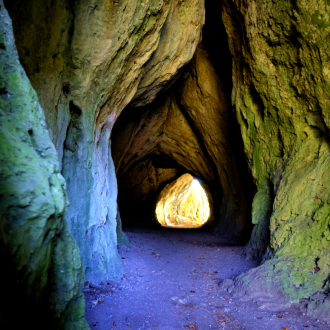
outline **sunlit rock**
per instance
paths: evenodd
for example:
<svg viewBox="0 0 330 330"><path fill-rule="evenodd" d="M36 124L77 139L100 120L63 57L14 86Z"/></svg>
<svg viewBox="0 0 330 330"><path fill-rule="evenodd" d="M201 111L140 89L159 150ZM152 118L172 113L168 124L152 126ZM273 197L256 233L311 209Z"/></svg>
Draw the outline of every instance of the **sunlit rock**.
<svg viewBox="0 0 330 330"><path fill-rule="evenodd" d="M178 105L175 93L171 93L168 97L162 98L153 104L142 109L126 109L116 123L112 133L112 154L116 168L119 190L118 201L124 224L155 224L154 218L155 210L155 196L159 195L164 186L187 172L202 179L213 193L218 186L218 180L210 158L187 118Z"/></svg>
<svg viewBox="0 0 330 330"><path fill-rule="evenodd" d="M156 210L156 215L157 219L162 226L167 227L194 228L199 228L209 221L211 213L209 200L205 190L197 179L187 173L183 175L173 182L165 186L158 199Z"/></svg>
<svg viewBox="0 0 330 330"><path fill-rule="evenodd" d="M219 222L216 229L218 233L230 232L230 235L242 238L249 232L248 219L250 211L248 189L254 189L248 183L249 177L245 168L246 164L239 154L243 154L243 150L238 142L233 138L234 134L239 134L239 130L236 131L235 121L232 116L229 97L225 91L225 84L228 82L220 78L211 61L207 50L201 44L196 50L194 57L191 62L189 70L182 85L182 91L178 98L180 98L180 104L185 110L192 121L202 139L208 154L215 164L218 180L223 191L222 198L222 202L217 205L220 210Z"/></svg>
<svg viewBox="0 0 330 330"><path fill-rule="evenodd" d="M146 218L156 210L156 197L164 186L188 172L204 181L211 195L208 224L214 216L216 232L242 238L252 235L245 251L248 257L263 259L262 265L233 280L226 288L235 295L278 307L308 300L307 314L330 319L330 230L330 141L329 101L330 97L330 34L328 9L320 0L300 1L267 0L259 1L223 0L207 10L206 26L213 20L217 23L203 31L203 45L198 45L204 21L204 0L178 1L96 0L92 2L32 0L0 0L1 13L4 2L12 18L18 55L27 77L12 51L14 41L7 23L0 25L0 68L0 164L0 240L0 254L6 278L2 281L7 287L16 286L5 307L15 305L16 310L25 310L21 292L37 301L52 282L51 307L67 328L80 328L71 324L71 314L84 328L82 295L80 291L84 270L88 281L97 282L108 277L122 275L121 259L117 251L117 235L121 235L118 202L124 220L129 215L135 224L141 209L146 210ZM166 187L159 198L159 221L167 226L182 225L189 220L201 227L203 197L197 198L193 180L175 188L176 181ZM63 217L66 210L66 193L60 171L64 178L70 203L66 216L69 231L74 236L82 258L82 268L75 243L67 233ZM57 150L60 166L46 130L46 125ZM130 119L117 126L125 112ZM230 50L229 61L223 61L222 55ZM20 277L11 276L13 269L18 270ZM39 102L46 114L44 120ZM117 199L117 178L120 186ZM8 310L0 308L2 315Z"/></svg>

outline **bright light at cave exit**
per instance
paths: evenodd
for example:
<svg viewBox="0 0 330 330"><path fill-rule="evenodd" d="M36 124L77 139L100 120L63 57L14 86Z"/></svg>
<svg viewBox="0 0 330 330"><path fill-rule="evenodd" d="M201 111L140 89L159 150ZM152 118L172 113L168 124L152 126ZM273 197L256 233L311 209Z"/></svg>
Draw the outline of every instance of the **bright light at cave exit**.
<svg viewBox="0 0 330 330"><path fill-rule="evenodd" d="M206 192L198 180L189 174L185 174L169 185L168 189L165 188L163 193L161 194L156 207L156 213L157 219L163 227L168 227L193 228L198 228L204 225L210 218L210 204Z"/></svg>

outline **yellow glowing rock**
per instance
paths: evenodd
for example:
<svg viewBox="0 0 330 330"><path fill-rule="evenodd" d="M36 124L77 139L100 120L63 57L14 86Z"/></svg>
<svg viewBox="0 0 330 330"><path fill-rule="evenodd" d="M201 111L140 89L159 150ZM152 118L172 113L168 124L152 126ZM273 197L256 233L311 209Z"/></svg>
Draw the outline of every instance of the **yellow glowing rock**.
<svg viewBox="0 0 330 330"><path fill-rule="evenodd" d="M156 207L156 217L158 221L162 226L167 227L194 228L202 227L210 218L210 204L205 190L196 178L187 173L183 175L173 182L165 186L159 196Z"/></svg>

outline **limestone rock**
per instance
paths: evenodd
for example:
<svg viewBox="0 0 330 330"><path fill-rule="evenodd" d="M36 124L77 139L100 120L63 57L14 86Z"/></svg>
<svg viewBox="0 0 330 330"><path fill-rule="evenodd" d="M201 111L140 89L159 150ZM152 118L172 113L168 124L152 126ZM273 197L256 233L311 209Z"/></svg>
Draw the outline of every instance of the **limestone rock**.
<svg viewBox="0 0 330 330"><path fill-rule="evenodd" d="M84 278L78 247L67 230L64 220L64 215L68 205L64 179L60 173L55 149L49 137L45 122L45 118L37 96L19 62L15 46L10 19L1 0L0 2L0 163L0 254L2 266L1 281L3 286L1 295L0 324L5 328L37 327L61 327L65 323L67 328L89 329L84 317L84 299L81 290ZM63 268L67 272L64 280L60 274ZM63 289L66 293L64 299ZM61 254L64 249L65 255Z"/></svg>
<svg viewBox="0 0 330 330"><path fill-rule="evenodd" d="M248 216L250 209L249 201L249 196L243 175L245 173L244 164L239 163L236 153L243 152L234 142L233 136L235 131L235 121L231 113L230 101L225 92L225 86L218 76L209 58L207 51L200 45L197 49L188 72L182 85L182 90L180 96L180 102L188 114L199 133L203 141L204 146L216 167L218 180L223 190L223 198L221 202L220 219L220 224L217 230L218 233L229 233L233 236L242 237L248 229Z"/></svg>
<svg viewBox="0 0 330 330"><path fill-rule="evenodd" d="M232 100L240 126L249 165L260 192L264 189L264 182L268 180L271 184L271 191L274 196L271 210L267 211L270 215L270 246L272 258L242 280L242 285L249 282L248 291L251 295L257 286L264 292L280 292L282 302L298 302L302 298L307 298L316 292L326 292L329 288L329 272L330 262L328 233L329 229L329 180L330 161L329 152L329 105L330 93L329 60L330 51L328 45L330 33L328 9L322 1L300 1L295 3L282 1L259 1L245 2L237 0L224 0L223 18L229 38L230 49L233 57L233 87ZM263 206L255 216L267 222ZM258 221L257 226L263 225Z"/></svg>
<svg viewBox="0 0 330 330"><path fill-rule="evenodd" d="M69 230L76 240L80 249L87 279L96 282L109 276L120 276L122 272L121 260L117 251L116 225L117 207L117 189L115 173L111 158L109 139L113 124L121 112L131 100L145 104L152 101L159 92L191 58L199 41L204 20L204 0L178 2L174 0L127 1L116 1L98 0L91 2L36 0L30 2L15 0L4 1L13 20L14 30L19 56L44 109L49 130L56 147L66 182L68 195L71 204L66 217Z"/></svg>
<svg viewBox="0 0 330 330"><path fill-rule="evenodd" d="M187 173L186 173L164 187L157 200L157 203L155 211L158 222L164 227L193 228L199 228L212 219L212 212L210 207L211 201L209 201L210 193L206 191L196 178Z"/></svg>

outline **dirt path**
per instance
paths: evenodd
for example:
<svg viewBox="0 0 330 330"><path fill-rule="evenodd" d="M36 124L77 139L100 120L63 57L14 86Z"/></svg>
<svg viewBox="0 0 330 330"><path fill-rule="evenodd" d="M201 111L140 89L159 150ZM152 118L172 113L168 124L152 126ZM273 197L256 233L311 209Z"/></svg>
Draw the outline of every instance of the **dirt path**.
<svg viewBox="0 0 330 330"><path fill-rule="evenodd" d="M238 302L221 292L217 284L221 279L233 277L257 265L255 261L243 260L242 247L229 244L225 239L214 238L210 233L194 231L174 231L168 230L158 231L135 229L125 232L132 244L131 248L123 247L120 251L126 270L124 278L116 280L106 281L97 287L86 284L84 290L86 301L86 316L91 328L103 330L112 329L122 330L130 328L134 330L150 329L173 330L177 329L204 330L208 329L215 330L221 329L270 330L285 329L296 330L317 329L321 330L330 329L330 326L311 319L303 315L297 307L284 311L280 310L276 312L263 311L253 302Z"/></svg>

